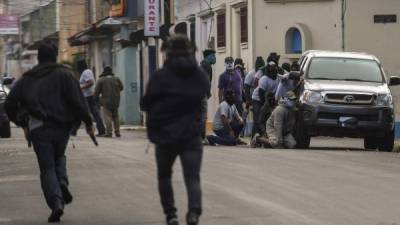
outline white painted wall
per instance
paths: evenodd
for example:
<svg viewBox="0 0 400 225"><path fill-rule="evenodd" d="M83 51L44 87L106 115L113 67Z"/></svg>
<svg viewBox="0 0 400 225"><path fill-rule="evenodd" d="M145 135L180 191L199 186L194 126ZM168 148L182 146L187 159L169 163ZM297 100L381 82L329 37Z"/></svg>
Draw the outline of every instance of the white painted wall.
<svg viewBox="0 0 400 225"><path fill-rule="evenodd" d="M356 51L367 52L376 55L381 61L388 75L400 75L400 60L399 56L400 50L400 0L347 0L346 31L346 51ZM397 14L397 23L380 24L382 23L374 24L374 14Z"/></svg>

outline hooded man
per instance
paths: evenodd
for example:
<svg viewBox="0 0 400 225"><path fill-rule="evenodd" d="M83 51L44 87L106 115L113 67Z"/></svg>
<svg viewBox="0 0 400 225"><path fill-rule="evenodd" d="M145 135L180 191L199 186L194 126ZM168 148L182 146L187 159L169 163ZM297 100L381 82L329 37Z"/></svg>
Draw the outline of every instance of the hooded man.
<svg viewBox="0 0 400 225"><path fill-rule="evenodd" d="M256 87L253 85L255 77L255 74L259 71L265 66L265 62L261 56L259 56L256 58L255 65L255 69L249 72L246 76L244 82L244 90L246 102L246 107L249 107L251 104L251 99L253 92Z"/></svg>
<svg viewBox="0 0 400 225"><path fill-rule="evenodd" d="M38 53L38 57L39 65L24 74L11 91L6 101L5 108L10 120L19 126L26 127L29 129L29 135L39 163L41 185L47 204L52 211L47 221L51 223L60 221L60 218L63 214L64 204L69 204L72 200L72 196L68 189L69 180L67 176L65 151L68 143L70 130L77 122L83 121L86 125L86 130L89 135L93 135L92 121L87 109L87 107L78 82L74 77L74 72L62 65L56 63L58 50L56 46L49 42L43 42L39 44Z"/></svg>
<svg viewBox="0 0 400 225"><path fill-rule="evenodd" d="M258 144L264 144L265 147L274 148L282 148L282 147L291 149L296 147L296 142L293 136L293 131L295 126L296 118L296 107L297 99L295 94L291 90L285 94L285 96L279 101L279 105L275 108L267 122L267 137L258 137L252 140L252 147ZM253 143L254 141L257 143Z"/></svg>
<svg viewBox="0 0 400 225"><path fill-rule="evenodd" d="M301 73L297 71L292 71L284 76L283 80L282 78L277 88L275 95L275 99L277 102L289 91L297 92L296 90L302 83L302 73Z"/></svg>
<svg viewBox="0 0 400 225"><path fill-rule="evenodd" d="M265 134L265 124L274 106L275 106L274 97L276 90L280 81L280 77L278 75L277 66L274 61L269 61L266 67L266 75L259 80L257 88L254 91L252 96L253 114L253 119L254 121L252 133L252 137L254 137L256 133L263 135Z"/></svg>
<svg viewBox="0 0 400 225"><path fill-rule="evenodd" d="M209 76L210 84L212 80L213 69L212 71L212 64L213 66L216 62L216 58L215 54L216 54L215 50L211 49L207 49L203 51L203 57L204 57L203 61L201 61L200 65L201 67L204 71Z"/></svg>
<svg viewBox="0 0 400 225"><path fill-rule="evenodd" d="M123 85L121 81L118 77L115 77L111 67L106 66L104 70L99 79L96 85L94 96L95 96L95 99L100 99L100 103L103 108L103 113L105 121L106 127L106 132L104 137L112 137L112 129L114 124L114 132L117 138L121 136L120 131L120 125L118 109L120 104L120 92L124 89Z"/></svg>
<svg viewBox="0 0 400 225"><path fill-rule="evenodd" d="M80 75L80 80L79 80L82 92L87 102L87 104L92 115L96 123L96 127L98 132L97 136L104 136L105 134L105 128L99 110L98 104L94 98L95 84L94 74L93 73L88 67L85 59L82 59L77 62L77 69Z"/></svg>
<svg viewBox="0 0 400 225"><path fill-rule="evenodd" d="M235 100L234 98L234 103L236 107L240 114L241 116L243 112L243 103L242 99L243 85L242 79L240 74L237 70L235 72L234 61L232 57L226 57L225 60L225 72L220 75L218 84L219 94L219 101L221 104L224 99L224 95L225 91L230 90L234 91Z"/></svg>
<svg viewBox="0 0 400 225"><path fill-rule="evenodd" d="M156 159L158 174L159 193L166 218L167 225L178 225L177 212L174 202L174 198L172 186L172 168L177 156L181 159L185 182L189 200L189 209L186 218L187 225L197 225L202 211L200 177L200 171L203 153L203 148L201 136L204 125L202 120L202 116L204 108L202 103L208 94L210 87L210 82L203 70L199 67L195 57L195 48L185 35L176 35L170 37L167 41L163 43L162 50L166 55L166 60L162 69L158 70L151 76L144 96L141 101L141 109L147 112L147 130L150 141L156 144Z"/></svg>
<svg viewBox="0 0 400 225"><path fill-rule="evenodd" d="M244 144L238 137L243 128L244 124L243 120L240 115L234 104L235 99L233 90L226 90L224 96L224 100L219 106L216 113L214 118L214 122L213 126L215 135L206 136L210 145L217 145L215 144L221 145L234 146L238 144Z"/></svg>
<svg viewBox="0 0 400 225"><path fill-rule="evenodd" d="M211 49L207 49L203 51L204 60L200 63L200 66L203 70L209 77L210 84L212 81L212 76L213 72L212 67L216 62L215 50ZM208 99L211 95L211 85L210 88L208 96L204 99L202 104L204 109L203 111L202 120L204 124L204 127L202 133L202 137L204 141L206 137L207 113L208 113Z"/></svg>

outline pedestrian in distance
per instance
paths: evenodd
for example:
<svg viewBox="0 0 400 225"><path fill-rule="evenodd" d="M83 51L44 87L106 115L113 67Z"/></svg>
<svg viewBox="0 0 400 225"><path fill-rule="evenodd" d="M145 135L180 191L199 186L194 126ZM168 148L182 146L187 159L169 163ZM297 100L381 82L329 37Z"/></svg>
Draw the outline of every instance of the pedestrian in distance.
<svg viewBox="0 0 400 225"><path fill-rule="evenodd" d="M120 125L118 109L120 104L120 94L124 87L120 79L114 75L111 67L107 66L104 70L97 82L94 95L96 99L100 99L99 101L102 107L106 126L106 133L102 137L112 137L112 129L114 126L114 132L116 137L121 137L120 130Z"/></svg>
<svg viewBox="0 0 400 225"><path fill-rule="evenodd" d="M213 65L216 63L216 54L215 50L211 49L207 49L203 51L203 55L204 59L201 61L200 65L201 67L208 76L209 78L210 84L212 81L212 77L213 73L212 66Z"/></svg>
<svg viewBox="0 0 400 225"><path fill-rule="evenodd" d="M202 116L204 108L202 103L208 94L210 87L210 82L203 70L199 67L195 57L195 48L185 35L176 35L170 37L162 46L162 50L165 54L166 58L163 68L157 71L151 76L144 96L141 101L141 109L147 113L147 125L148 137L156 146L156 160L158 175L158 184L162 207L166 216L166 225L178 225L177 210L175 206L174 195L172 185L172 167L178 155L181 161L183 170L185 183L188 194L189 209L186 215L186 221L188 225L197 225L199 222L199 218L202 213L202 197L200 181L200 170L202 162L203 152L203 148L201 135L204 125L202 120Z"/></svg>
<svg viewBox="0 0 400 225"><path fill-rule="evenodd" d="M96 123L97 132L98 132L97 136L103 136L105 133L105 128L99 110L99 106L94 96L95 86L95 81L93 72L89 69L85 59L82 59L77 62L77 68L78 72L80 75L80 81L79 79L81 89L85 98L91 114L93 118Z"/></svg>
<svg viewBox="0 0 400 225"><path fill-rule="evenodd" d="M267 135L266 137L261 136L254 139L252 145L260 144L267 148L287 148L292 149L296 147L296 141L293 135L294 130L296 121L296 107L297 99L295 93L290 91L285 94L285 96L279 101L279 105L275 108L267 122L267 127L266 131Z"/></svg>
<svg viewBox="0 0 400 225"><path fill-rule="evenodd" d="M215 115L213 127L214 127L214 133L217 135L211 135L207 136L208 141L210 145L214 145L218 144L219 145L234 146L240 144L246 144L239 139L239 135L242 130L244 126L244 122L234 104L235 100L234 92L231 90L226 90L224 96L224 100L219 106Z"/></svg>
<svg viewBox="0 0 400 225"><path fill-rule="evenodd" d="M234 67L234 61L232 57L226 57L225 60L225 71L220 75L218 84L219 94L219 101L221 104L224 100L224 95L225 91L230 90L234 91L235 100L234 98L234 103L241 116L243 112L243 101L242 97L243 89L243 84L242 79L240 74Z"/></svg>
<svg viewBox="0 0 400 225"><path fill-rule="evenodd" d="M68 188L69 182L67 174L65 153L70 134L70 130L75 123L82 120L86 125L86 130L89 135L94 136L91 117L90 116L78 82L74 77L74 72L65 66L56 63L58 50L56 46L49 42L41 42L38 48L38 58L39 64L31 70L26 72L11 91L6 101L5 108L10 120L19 126L28 128L31 141L39 163L41 186L48 206L52 211L48 219L48 223L59 222L64 212L64 204L70 204L73 198Z"/></svg>
<svg viewBox="0 0 400 225"><path fill-rule="evenodd" d="M213 74L212 65L216 64L216 58L215 54L216 54L215 50L211 49L207 49L203 51L203 55L204 59L203 60L200 64L200 66L203 70L208 76L210 83L212 82L212 78ZM211 95L211 85L210 88L208 96L204 98L203 103L203 109L204 107L202 118L204 125L202 133L203 143L205 142L206 134L207 116L208 118L207 112L208 114L208 100Z"/></svg>

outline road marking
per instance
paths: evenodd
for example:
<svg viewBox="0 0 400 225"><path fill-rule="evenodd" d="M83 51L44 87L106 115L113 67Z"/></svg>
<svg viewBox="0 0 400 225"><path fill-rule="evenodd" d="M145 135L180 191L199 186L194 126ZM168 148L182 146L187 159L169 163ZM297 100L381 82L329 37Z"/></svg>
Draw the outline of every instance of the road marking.
<svg viewBox="0 0 400 225"><path fill-rule="evenodd" d="M10 176L0 177L0 183L13 182L30 181L35 181L39 179L35 176L31 175L16 175L14 176Z"/></svg>

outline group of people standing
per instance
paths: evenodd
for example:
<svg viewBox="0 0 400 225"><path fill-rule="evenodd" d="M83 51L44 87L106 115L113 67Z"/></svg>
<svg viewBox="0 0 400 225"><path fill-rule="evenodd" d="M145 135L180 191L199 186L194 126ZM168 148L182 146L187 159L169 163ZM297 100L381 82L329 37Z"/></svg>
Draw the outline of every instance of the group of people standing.
<svg viewBox="0 0 400 225"><path fill-rule="evenodd" d="M243 60L239 58L235 60L231 57L225 58L225 70L219 77L218 87L220 104L215 114L213 122L213 130L216 135L210 135L206 137L205 142L211 145L226 145L230 146L246 144L239 138L243 131L249 112L252 112L253 118L253 125L251 135L252 139L251 146L256 147L261 146L273 148L280 147L293 148L297 145L293 136L296 114L296 94L302 82L302 77L297 62L279 64L280 56L274 52L267 57L266 61L260 56L256 58L255 69L246 73Z"/></svg>
<svg viewBox="0 0 400 225"><path fill-rule="evenodd" d="M104 67L104 71L99 77L98 81L96 83L94 73L87 66L86 60L82 59L77 62L77 69L80 76L79 81L81 90L86 100L87 105L94 121L96 122L97 134L98 137L112 137L112 129L114 126L114 133L116 137L121 137L120 130L120 125L118 109L120 104L120 93L124 87L120 79L114 75L112 68L108 66ZM102 108L102 114L100 112L100 104ZM102 115L104 117L105 127L103 122ZM76 135L76 129L72 132Z"/></svg>

